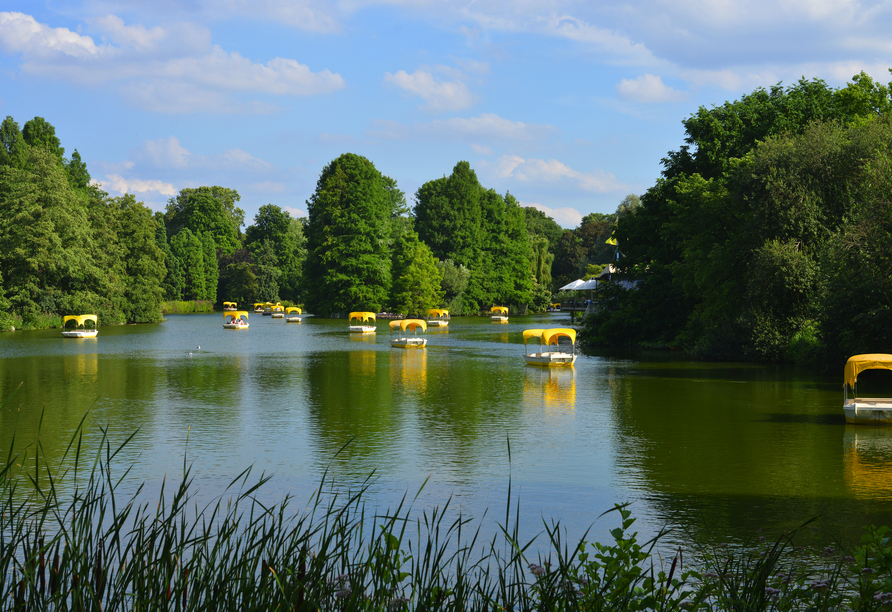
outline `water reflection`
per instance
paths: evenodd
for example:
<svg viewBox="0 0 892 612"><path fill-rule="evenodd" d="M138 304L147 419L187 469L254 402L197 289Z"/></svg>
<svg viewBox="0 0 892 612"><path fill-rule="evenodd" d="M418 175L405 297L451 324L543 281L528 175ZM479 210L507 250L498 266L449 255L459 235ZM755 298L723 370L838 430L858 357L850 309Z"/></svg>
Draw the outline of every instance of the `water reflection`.
<svg viewBox="0 0 892 612"><path fill-rule="evenodd" d="M858 426L851 425L846 428L844 440L845 450L844 460L846 485L855 497L861 499L871 499L892 500L892 430L886 427Z"/></svg>
<svg viewBox="0 0 892 612"><path fill-rule="evenodd" d="M390 364L391 384L395 389L406 390L423 397L427 389L427 349L395 349L390 351Z"/></svg>
<svg viewBox="0 0 892 612"><path fill-rule="evenodd" d="M552 415L572 413L576 410L576 373L574 368L543 368L530 366L525 368L524 375L524 394L528 404L532 401L533 403L540 402L546 413Z"/></svg>

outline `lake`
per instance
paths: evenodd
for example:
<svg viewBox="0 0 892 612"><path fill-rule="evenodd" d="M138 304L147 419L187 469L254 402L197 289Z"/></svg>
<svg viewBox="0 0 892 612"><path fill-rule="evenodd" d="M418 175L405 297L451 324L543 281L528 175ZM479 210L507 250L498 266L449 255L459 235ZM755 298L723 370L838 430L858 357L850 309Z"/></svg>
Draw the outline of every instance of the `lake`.
<svg viewBox="0 0 892 612"><path fill-rule="evenodd" d="M245 468L274 475L260 493L272 503L291 493L301 507L317 488L324 473L339 488L354 488L370 478L370 501L385 508L408 494L419 510L445 504L491 526L504 519L510 483L512 504L519 500L524 534L540 531L543 518L559 520L574 537L593 525L592 538L605 540L616 519L595 519L616 503L631 502L639 531L651 533L663 526L678 527L671 541L735 539L759 528L771 536L818 516L822 541L856 542L863 524L892 524L892 428L846 425L842 416L842 370L828 378L777 366L691 362L672 352L640 355L582 354L571 370L528 367L523 360L523 329L566 326L570 318L559 314L511 318L510 324L496 324L483 317L454 317L446 329L430 328L426 350L391 349L386 320L379 321L377 335L348 334L346 321L305 318L300 325L251 314L248 331L223 330L221 315L170 315L163 324L101 328L97 339L63 340L59 330L0 333L0 393L4 399L24 383L0 414L0 452L8 453L15 430L17 452L35 439L42 414L40 437L46 460L59 466L68 440L83 418L90 442L98 440L101 426L116 443L137 432L114 462L120 472L132 465L127 483L146 482L151 495L163 481L181 476L184 462L192 464L198 495L210 499Z"/></svg>

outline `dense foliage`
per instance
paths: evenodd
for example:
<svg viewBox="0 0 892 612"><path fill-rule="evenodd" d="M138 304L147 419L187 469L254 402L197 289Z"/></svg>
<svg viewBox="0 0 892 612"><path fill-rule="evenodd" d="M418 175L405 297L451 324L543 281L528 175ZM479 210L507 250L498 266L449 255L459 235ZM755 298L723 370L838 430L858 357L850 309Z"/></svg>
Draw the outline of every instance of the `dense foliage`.
<svg viewBox="0 0 892 612"><path fill-rule="evenodd" d="M131 196L113 199L90 183L89 175L76 150L68 161L52 126L39 116L27 122L21 131L12 117L7 117L0 127L0 268L3 272L0 294L0 329L38 327L57 323L62 315L92 313L99 314L101 324L160 321L161 281L166 275L165 254L156 241L156 225L149 210Z"/></svg>
<svg viewBox="0 0 892 612"><path fill-rule="evenodd" d="M587 217L577 230L564 230L542 212L520 206L513 196L482 187L468 162L458 162L450 176L425 183L415 195L416 205L411 210L395 180L379 172L367 158L346 153L323 168L316 190L307 203L310 219L297 219L275 204L262 205L247 229L238 191L220 186L186 187L168 201L165 211L153 213L131 195L113 199L92 183L86 166L76 149L68 160L52 125L37 116L21 129L10 116L0 126L0 277L0 328L54 326L64 314L98 313L101 325L161 320L162 310L191 310L186 304L219 304L225 300L247 304L256 301L303 303L308 311L321 316L357 310L384 310L422 316L431 308L446 307L454 314L475 314L494 305L507 305L517 312L545 310L554 293L553 265L564 271L559 280L572 280L589 272L590 263L611 260L614 249L602 243L612 230L613 215Z"/></svg>
<svg viewBox="0 0 892 612"><path fill-rule="evenodd" d="M606 307L587 321L587 337L594 342L676 344L703 358L814 361L833 363L843 356L863 352L888 352L891 338L887 322L892 302L889 279L892 244L889 238L892 123L889 90L862 74L838 91L817 80L760 90L714 109L701 109L684 122L688 143L665 158L663 176L642 196L639 208L620 217L615 234L620 244L620 267L644 282L628 293L615 286L604 293Z"/></svg>

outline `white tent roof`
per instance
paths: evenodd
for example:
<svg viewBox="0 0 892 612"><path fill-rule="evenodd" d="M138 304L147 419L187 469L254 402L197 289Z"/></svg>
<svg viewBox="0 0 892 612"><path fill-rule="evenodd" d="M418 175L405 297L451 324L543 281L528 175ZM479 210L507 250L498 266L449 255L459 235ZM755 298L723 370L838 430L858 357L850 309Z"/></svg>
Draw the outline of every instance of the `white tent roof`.
<svg viewBox="0 0 892 612"><path fill-rule="evenodd" d="M571 290L575 290L581 285L585 283L582 279L578 279L558 289L561 291Z"/></svg>
<svg viewBox="0 0 892 612"><path fill-rule="evenodd" d="M591 290L596 288L599 281L595 278L593 278L576 287L575 290L579 291L586 290Z"/></svg>

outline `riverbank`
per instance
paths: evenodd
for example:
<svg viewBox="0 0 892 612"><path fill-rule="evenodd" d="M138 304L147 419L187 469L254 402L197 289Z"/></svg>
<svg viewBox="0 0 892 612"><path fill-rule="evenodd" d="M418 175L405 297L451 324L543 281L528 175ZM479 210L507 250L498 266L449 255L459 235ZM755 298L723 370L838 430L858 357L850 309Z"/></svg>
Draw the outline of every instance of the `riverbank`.
<svg viewBox="0 0 892 612"><path fill-rule="evenodd" d="M170 301L162 302L161 309L162 314L183 314L210 313L214 313L214 303L208 300L189 300L185 301Z"/></svg>

